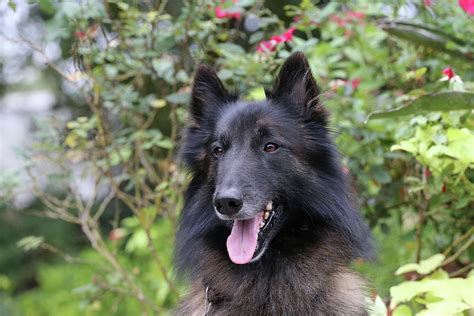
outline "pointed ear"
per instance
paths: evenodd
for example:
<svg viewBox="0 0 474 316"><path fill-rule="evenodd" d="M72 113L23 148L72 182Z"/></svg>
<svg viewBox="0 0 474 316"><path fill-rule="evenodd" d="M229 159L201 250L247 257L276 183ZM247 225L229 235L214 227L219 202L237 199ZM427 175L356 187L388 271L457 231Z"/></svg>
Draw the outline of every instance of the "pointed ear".
<svg viewBox="0 0 474 316"><path fill-rule="evenodd" d="M320 90L313 78L309 64L305 56L302 52L295 52L284 63L274 84L273 89L267 96L269 99L280 100L286 100L295 104L300 112L304 117L305 121L316 121L326 126L328 114L320 102L319 98L320 94Z"/></svg>
<svg viewBox="0 0 474 316"><path fill-rule="evenodd" d="M200 65L195 75L192 91L190 107L190 115L197 121L204 119L212 110L215 106L235 100L233 96L229 94L213 69L205 65Z"/></svg>

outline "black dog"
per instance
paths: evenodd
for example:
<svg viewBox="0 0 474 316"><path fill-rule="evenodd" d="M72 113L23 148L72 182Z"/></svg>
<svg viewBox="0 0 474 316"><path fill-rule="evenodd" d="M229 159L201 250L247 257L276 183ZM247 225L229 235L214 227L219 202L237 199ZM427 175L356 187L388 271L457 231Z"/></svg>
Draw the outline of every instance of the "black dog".
<svg viewBox="0 0 474 316"><path fill-rule="evenodd" d="M195 77L190 108L190 122L185 134L181 155L184 162L192 174L177 236L176 257L179 271L187 275L192 283L190 293L177 312L183 315L365 315L364 281L347 267L353 258L370 256L371 248L370 234L356 209L327 126L328 114L319 101L320 91L313 78L307 61L303 53L294 53L284 63L272 90L266 92L267 100L259 102L245 102L227 91L212 69L200 65Z"/></svg>

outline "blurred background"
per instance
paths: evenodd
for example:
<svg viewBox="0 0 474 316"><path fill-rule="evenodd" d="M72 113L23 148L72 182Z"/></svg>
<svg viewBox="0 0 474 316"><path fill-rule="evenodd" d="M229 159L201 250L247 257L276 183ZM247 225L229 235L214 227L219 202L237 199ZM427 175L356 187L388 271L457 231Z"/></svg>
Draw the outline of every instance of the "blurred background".
<svg viewBox="0 0 474 316"><path fill-rule="evenodd" d="M367 297L371 315L474 315L474 227L474 0L319 1L205 0L176 1L0 0L0 315L169 315L187 286L175 278L172 262L173 239L188 177L176 160L176 148L184 125L193 73L200 61L212 65L229 88L241 90L246 100L264 99L263 88L270 85L280 65L292 51L305 51L322 91L325 104L332 114L331 123L346 171L351 177L361 211L373 230L379 257L373 262L356 261L353 266L370 280L371 286Z"/></svg>

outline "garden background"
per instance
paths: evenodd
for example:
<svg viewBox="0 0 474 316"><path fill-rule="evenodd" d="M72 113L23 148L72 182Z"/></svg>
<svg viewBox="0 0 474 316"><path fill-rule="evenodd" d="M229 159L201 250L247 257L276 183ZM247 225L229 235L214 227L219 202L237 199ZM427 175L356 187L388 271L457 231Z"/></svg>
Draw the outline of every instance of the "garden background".
<svg viewBox="0 0 474 316"><path fill-rule="evenodd" d="M292 51L304 51L323 90L324 103L331 112L331 127L343 159L345 172L350 174L362 213L372 228L379 256L374 262L355 261L353 266L372 282L367 300L374 315L473 315L474 300L474 116L474 0L445 0L269 1L257 0L203 1L42 0L38 1L0 0L0 315L170 315L185 287L173 273L172 256L174 235L188 176L176 160L177 145L184 125L193 73L200 61L213 66L228 87L241 90L247 99L264 99L263 87L269 86L282 62Z"/></svg>

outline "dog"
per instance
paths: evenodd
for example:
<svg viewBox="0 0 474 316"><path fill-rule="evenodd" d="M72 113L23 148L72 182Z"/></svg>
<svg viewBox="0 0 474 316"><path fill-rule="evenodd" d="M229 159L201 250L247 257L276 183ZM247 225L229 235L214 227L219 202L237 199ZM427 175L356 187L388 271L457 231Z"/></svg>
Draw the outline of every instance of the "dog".
<svg viewBox="0 0 474 316"><path fill-rule="evenodd" d="M366 315L365 300L366 281L348 267L353 259L371 257L372 247L370 232L356 208L352 190L342 169L328 124L328 113L320 100L320 90L313 77L307 60L303 53L297 51L285 61L279 72L272 89L266 90L266 101L252 102L240 100L237 94L229 92L212 69L205 65L199 66L194 79L189 110L189 123L184 133L179 156L191 175L176 237L175 259L179 275L185 276L190 283L189 293L175 312L180 315Z"/></svg>

